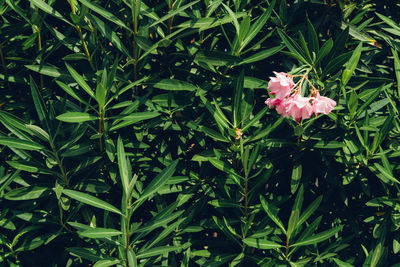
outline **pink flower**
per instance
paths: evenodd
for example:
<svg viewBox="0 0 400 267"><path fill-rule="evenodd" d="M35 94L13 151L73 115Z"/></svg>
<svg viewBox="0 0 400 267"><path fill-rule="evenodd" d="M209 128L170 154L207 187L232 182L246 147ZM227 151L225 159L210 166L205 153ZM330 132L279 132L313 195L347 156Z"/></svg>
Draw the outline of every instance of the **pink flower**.
<svg viewBox="0 0 400 267"><path fill-rule="evenodd" d="M270 81L268 85L268 89L272 92L270 92L271 95L275 95L277 99L282 99L289 95L294 85L293 79L283 72L278 73L274 71L274 73L276 77L270 77Z"/></svg>
<svg viewBox="0 0 400 267"><path fill-rule="evenodd" d="M333 100L327 97L321 96L317 93L315 98L313 101L313 109L315 114L318 115L319 113L328 114L331 112L336 105L336 101Z"/></svg>
<svg viewBox="0 0 400 267"><path fill-rule="evenodd" d="M286 101L286 112L288 116L292 116L297 122L301 119L307 119L311 117L314 111L312 106L310 102L313 98L305 97L304 97L299 94L296 94L292 96Z"/></svg>
<svg viewBox="0 0 400 267"><path fill-rule="evenodd" d="M286 109L286 99L270 98L268 98L265 102L269 107L270 108L275 108L278 114L282 115L282 117L286 117L287 116Z"/></svg>
<svg viewBox="0 0 400 267"><path fill-rule="evenodd" d="M273 108L281 104L282 100L283 99L273 98L268 98L265 102L265 104L269 106L269 108Z"/></svg>

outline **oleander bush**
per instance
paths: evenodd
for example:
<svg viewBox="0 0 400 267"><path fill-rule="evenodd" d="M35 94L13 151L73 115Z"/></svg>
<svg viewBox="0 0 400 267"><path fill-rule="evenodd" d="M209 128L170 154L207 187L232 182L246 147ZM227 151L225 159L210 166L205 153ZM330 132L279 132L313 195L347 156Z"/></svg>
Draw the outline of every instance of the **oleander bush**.
<svg viewBox="0 0 400 267"><path fill-rule="evenodd" d="M0 0L0 266L349 266L400 266L400 104L400 5L397 1L349 0L75 0ZM291 107L280 104L296 97Z"/></svg>

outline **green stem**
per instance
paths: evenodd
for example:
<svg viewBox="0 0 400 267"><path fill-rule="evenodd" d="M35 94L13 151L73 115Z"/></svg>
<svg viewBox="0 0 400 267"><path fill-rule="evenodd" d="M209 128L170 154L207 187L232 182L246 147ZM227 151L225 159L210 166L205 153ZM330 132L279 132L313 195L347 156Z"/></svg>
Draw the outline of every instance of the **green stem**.
<svg viewBox="0 0 400 267"><path fill-rule="evenodd" d="M126 266L129 267L129 260L128 256L130 248L130 232L129 228L130 224L130 212L131 211L127 210L126 227L125 235L125 239L126 245L125 243L126 257Z"/></svg>
<svg viewBox="0 0 400 267"><path fill-rule="evenodd" d="M57 164L59 167L62 177L62 179L66 187L70 186L69 185L69 181L63 166L61 161L58 155L57 150L56 150L53 142L50 136L50 141L49 141L52 151L53 154L56 160Z"/></svg>
<svg viewBox="0 0 400 267"><path fill-rule="evenodd" d="M136 37L138 34L138 20L137 15L138 17L137 4L137 0L133 0L133 6L134 12L133 17L134 15L134 29L133 48L133 54L134 62L133 67L134 77L134 81L137 81L138 77L137 76L137 48ZM135 85L135 90L137 93L137 85Z"/></svg>
<svg viewBox="0 0 400 267"><path fill-rule="evenodd" d="M76 28L79 34L80 39L86 55L88 59L90 65L93 71L95 71L95 68L93 63L92 58L89 51L85 41L83 37L82 31L79 25L75 25ZM70 2L72 13L76 15L76 12L75 7L73 3L73 0L70 0Z"/></svg>
<svg viewBox="0 0 400 267"><path fill-rule="evenodd" d="M104 123L105 117L104 112L104 108L100 110L99 123L99 131L100 139L99 137L100 143L99 142L100 148L100 152L104 151L103 150L102 139L102 135L105 131L105 121Z"/></svg>

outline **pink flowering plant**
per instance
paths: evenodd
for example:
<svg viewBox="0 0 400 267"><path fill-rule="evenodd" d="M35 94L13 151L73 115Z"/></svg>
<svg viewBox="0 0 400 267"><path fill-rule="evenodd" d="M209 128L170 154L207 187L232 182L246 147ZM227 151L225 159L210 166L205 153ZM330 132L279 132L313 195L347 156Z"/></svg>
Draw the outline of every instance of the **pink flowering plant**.
<svg viewBox="0 0 400 267"><path fill-rule="evenodd" d="M285 266L351 266L400 267L400 90L399 1L344 0L306 1L271 0L261 1L239 0L47 0L2 0L0 21L0 267L66 266L71 267L99 266L138 267L169 266L173 267L212 266L252 267Z"/></svg>
<svg viewBox="0 0 400 267"><path fill-rule="evenodd" d="M333 110L337 102L327 97L321 96L319 92L308 79L306 75L293 75L282 72L274 72L275 77L271 77L268 85L269 93L274 98L269 98L264 102L271 108L275 108L278 114L279 114L283 117L291 117L296 120L297 124L302 119L309 119L314 113L317 117L318 114L328 114ZM305 80L310 85L311 89L310 95L307 97L302 96L302 88ZM295 83L293 80L294 77L300 77L299 81Z"/></svg>

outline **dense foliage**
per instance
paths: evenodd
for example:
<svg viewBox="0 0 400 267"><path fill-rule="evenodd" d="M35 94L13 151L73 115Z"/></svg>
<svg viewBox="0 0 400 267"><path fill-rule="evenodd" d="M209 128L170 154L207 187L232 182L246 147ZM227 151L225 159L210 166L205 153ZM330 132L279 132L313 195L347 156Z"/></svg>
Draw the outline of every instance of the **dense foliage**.
<svg viewBox="0 0 400 267"><path fill-rule="evenodd" d="M67 0L0 0L0 266L358 266L400 266L400 191L398 178L400 174L399 104L400 100L400 6L396 1L346 0L194 0ZM297 121L290 117L282 117L264 103L269 96L268 83L275 71L308 78L302 89L310 93L310 83L324 96L335 100L337 104L332 112Z"/></svg>

